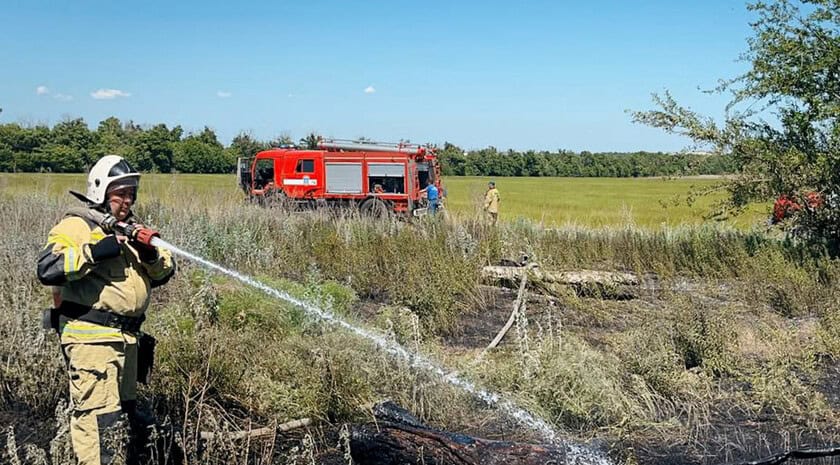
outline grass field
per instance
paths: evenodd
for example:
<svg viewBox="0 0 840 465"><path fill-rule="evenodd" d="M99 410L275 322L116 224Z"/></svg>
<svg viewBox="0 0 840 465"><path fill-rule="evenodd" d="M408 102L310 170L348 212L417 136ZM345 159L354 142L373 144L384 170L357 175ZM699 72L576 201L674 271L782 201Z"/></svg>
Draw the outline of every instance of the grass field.
<svg viewBox="0 0 840 465"><path fill-rule="evenodd" d="M712 211L714 203L724 198L724 192L699 198L693 205L689 206L685 199L690 190L712 188L720 180L710 179L615 178L499 178L495 180L502 199L500 215L501 220L509 221L524 218L543 223L547 226L576 225L591 227L635 225L645 227L656 227L661 225L698 224ZM477 212L481 205L488 179L483 177L450 177L445 180L448 197L448 207L457 214L469 214ZM766 207L757 204L740 216L729 221L738 227L748 227L761 222L766 216Z"/></svg>
<svg viewBox="0 0 840 465"><path fill-rule="evenodd" d="M616 465L713 465L752 460L804 445L821 447L840 442L840 263L759 231L691 224L702 221L703 208L663 207L659 203L711 180L603 179L497 179L503 200L503 222L496 226L475 219L486 178L447 178L453 214L451 220L409 223L319 212L308 214L244 203L232 176L146 175L136 213L172 244L344 317L349 322L428 356L473 382L523 406L558 430L564 442L600 444ZM266 295L179 255L177 274L167 285L156 289L144 329L159 339L153 382L139 390L141 402L175 427L190 463L258 465L345 464L350 445L337 446L341 432L370 422L370 404L389 398L435 428L498 440L544 441L539 435L405 360L395 359L366 340L307 316L300 308ZM66 375L56 336L42 332L40 313L51 301L50 291L36 280L35 263L49 230L74 201L65 191L84 189L84 175L0 175L0 249L0 332L0 424L10 425L0 436L0 462L25 465L73 463L67 437ZM485 348L509 318L517 292L481 278L485 266L526 253L545 271L589 270L635 272L643 285L599 288L534 285L525 295L515 325L499 346L485 354ZM312 418L314 425L263 439L202 441L200 432L230 432L274 425L301 418ZM578 227L552 228L515 220L517 216ZM641 228L665 223L679 228Z"/></svg>
<svg viewBox="0 0 840 465"><path fill-rule="evenodd" d="M502 221L515 221L522 218L541 223L548 227L570 225L589 227L622 227L630 225L653 228L665 225L672 227L682 224L700 224L713 208L713 204L723 198L723 192L701 197L691 206L684 200L692 188L711 188L719 182L714 179L610 178L497 178L496 182L502 199L500 217ZM209 200L214 205L242 202L242 193L236 188L234 175L168 175L153 174L142 177L140 202L159 198L164 204L186 202L200 207ZM51 197L65 194L68 189L84 190L84 176L80 174L28 174L0 174L0 190L13 192L22 190L39 192ZM447 193L447 206L453 214L463 217L479 214L488 177L449 177L444 180ZM767 216L770 207L756 204L739 217L727 220L733 227L748 228L761 223Z"/></svg>

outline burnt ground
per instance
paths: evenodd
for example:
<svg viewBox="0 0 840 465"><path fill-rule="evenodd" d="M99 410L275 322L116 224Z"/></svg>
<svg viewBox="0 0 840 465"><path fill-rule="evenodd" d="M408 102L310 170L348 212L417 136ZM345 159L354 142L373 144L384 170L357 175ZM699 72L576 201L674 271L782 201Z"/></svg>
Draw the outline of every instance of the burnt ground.
<svg viewBox="0 0 840 465"><path fill-rule="evenodd" d="M708 424L701 426L690 438L652 439L612 438L608 434L596 440L601 449L607 449L616 460L648 465L667 465L690 464L702 465L744 463L790 449L835 446L840 445L840 433L828 427L781 420L770 411L758 416L739 411L739 406L721 404L712 406ZM532 293L526 295L527 318L537 320L549 313L561 314L564 328L586 328L584 338L593 345L603 343L606 334L630 327L643 312L656 311L662 303L661 289L654 286L637 292L636 299L608 300L582 297L571 307L554 298ZM453 353L477 352L486 346L507 321L516 297L516 290L483 286L481 291L484 308L480 311L462 315L457 331L442 338L441 343ZM339 444L340 425L323 424L278 435L274 447L276 463L287 463L287 454L296 446L299 450L307 434L315 440L314 460L319 464L334 465L347 463ZM13 426L18 446L29 443L48 451L50 441L55 435L54 419L33 415L24 409L0 412L0 426ZM816 386L833 410L840 412L840 360L822 359L819 366L821 374ZM489 422L469 432L475 436L493 439L520 439L527 437L513 424L505 425ZM705 288L699 299L715 304L724 303L729 299L729 288L720 287L712 290ZM364 318L372 318L383 304L382 300L359 303L356 312ZM805 460L793 460L787 463L811 465L840 464L840 457ZM7 428L0 433L0 459L6 460ZM697 291L690 283L678 291L691 293ZM510 343L513 328L500 346ZM737 390L738 386L721 388Z"/></svg>
<svg viewBox="0 0 840 465"><path fill-rule="evenodd" d="M690 438L675 438L667 442L657 439L648 441L624 439L612 440L605 438L612 455L619 460L626 460L631 454L639 464L661 465L738 463L757 460L786 450L833 447L840 447L840 433L831 426L799 424L797 420L778 419L771 411L757 416L740 410L742 406L719 404L710 407L709 424L704 425ZM586 329L576 333L594 346L604 344L607 335L635 325L646 312L655 312L661 309L664 295L683 294L699 305L725 305L736 299L735 292L728 284L708 286L686 281L668 285L654 281L648 281L636 291L633 299L627 299L628 293L622 292L619 299L581 298L572 307L555 298L528 292L526 299L526 315L531 321L544 319L547 314L561 315L564 328ZM482 350L505 324L512 310L517 290L485 287L484 292L494 294L484 299L493 303L481 312L463 315L458 331L443 338L444 344L456 353ZM840 413L840 360L822 359L819 367L821 375L816 388L825 398L832 410ZM840 464L840 457L790 461L809 465L826 464ZM735 392L746 387L735 385L721 388ZM504 345L513 339L511 330L499 346ZM504 433L494 428L487 436Z"/></svg>
<svg viewBox="0 0 840 465"><path fill-rule="evenodd" d="M480 289L484 299L488 304L488 308L483 310L465 313L461 316L455 332L444 336L443 341L445 345L452 348L473 349L480 349L486 347L508 320L517 296L517 291L505 288L492 288L485 286Z"/></svg>
<svg viewBox="0 0 840 465"><path fill-rule="evenodd" d="M0 425L2 425L2 431L0 431L0 458L6 459L2 454L7 448L8 427L14 427L15 439L18 446L25 444L32 444L48 450L50 441L55 435L55 427L53 419L35 415L25 409L21 408L16 410L0 411Z"/></svg>

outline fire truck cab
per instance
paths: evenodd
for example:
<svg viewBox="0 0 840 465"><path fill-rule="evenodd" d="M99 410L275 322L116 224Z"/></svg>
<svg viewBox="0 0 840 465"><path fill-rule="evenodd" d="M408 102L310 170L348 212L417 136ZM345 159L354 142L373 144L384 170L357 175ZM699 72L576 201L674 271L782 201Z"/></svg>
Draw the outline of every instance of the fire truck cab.
<svg viewBox="0 0 840 465"><path fill-rule="evenodd" d="M392 213L408 216L419 216L426 213L427 203L425 189L429 180L442 192L440 165L433 148L414 144L397 144L335 140L321 140L318 149L312 150L289 147L276 148L260 152L251 158L240 158L238 164L238 183L249 198L261 204L284 203L298 207L314 207L321 205L356 207L365 215L382 216Z"/></svg>

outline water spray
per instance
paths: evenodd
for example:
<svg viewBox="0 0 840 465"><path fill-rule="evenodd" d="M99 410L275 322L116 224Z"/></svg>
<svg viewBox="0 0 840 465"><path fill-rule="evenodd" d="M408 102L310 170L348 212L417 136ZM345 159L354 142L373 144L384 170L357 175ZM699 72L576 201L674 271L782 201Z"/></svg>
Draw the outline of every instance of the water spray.
<svg viewBox="0 0 840 465"><path fill-rule="evenodd" d="M370 331L352 324L329 311L297 298L283 291L271 287L259 281L195 255L181 249L163 240L157 235L152 235L149 240L150 245L167 249L176 254L184 257L234 278L271 296L285 301L303 309L307 314L330 324L337 325L370 341L386 352L408 362L411 367L423 369L436 375L448 383L476 396L490 406L496 407L505 414L539 433L547 442L556 444L561 442L566 446L568 455L585 460L581 462L573 461L569 463L591 463L599 465L610 465L610 461L597 453L582 446L562 442L551 425L496 394L480 388L473 383L458 376L456 372L448 371L421 354L410 352L400 345Z"/></svg>
<svg viewBox="0 0 840 465"><path fill-rule="evenodd" d="M151 245L167 249L177 254L198 262L207 267L216 270L262 291L267 294L290 303L301 308L307 313L321 320L341 327L375 343L379 348L409 362L410 366L432 372L451 384L460 388L474 395L490 405L496 406L507 414L537 431L549 442L557 442L557 433L549 424L497 395L479 388L471 382L459 377L457 373L446 371L423 355L410 352L400 345L370 331L353 325L332 313L251 278L180 249L156 236L151 239Z"/></svg>

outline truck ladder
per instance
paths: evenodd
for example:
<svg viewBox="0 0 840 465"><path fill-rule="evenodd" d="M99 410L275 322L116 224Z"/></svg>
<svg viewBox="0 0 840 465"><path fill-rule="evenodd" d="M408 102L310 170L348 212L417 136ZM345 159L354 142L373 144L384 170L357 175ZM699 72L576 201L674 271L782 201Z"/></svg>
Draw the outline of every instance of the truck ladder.
<svg viewBox="0 0 840 465"><path fill-rule="evenodd" d="M426 152L427 148L418 144L413 144L401 142L397 143L379 142L368 141L360 142L342 139L324 139L319 142L319 148L332 150L353 151L384 152L393 152L422 155Z"/></svg>

